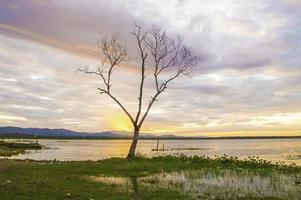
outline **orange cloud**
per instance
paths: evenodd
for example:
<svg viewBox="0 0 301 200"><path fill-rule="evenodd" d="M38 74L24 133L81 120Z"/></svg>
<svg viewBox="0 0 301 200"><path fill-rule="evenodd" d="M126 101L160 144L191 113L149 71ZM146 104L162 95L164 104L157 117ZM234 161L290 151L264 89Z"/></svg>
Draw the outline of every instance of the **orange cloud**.
<svg viewBox="0 0 301 200"><path fill-rule="evenodd" d="M38 34L39 33L34 33L24 29L10 25L2 23L0 23L0 30L5 31L11 32L16 35L30 40L35 41L54 47L68 52L77 55L84 56L92 58L96 58L98 55L97 49L89 46L85 44L78 43L70 44L57 40L47 36Z"/></svg>

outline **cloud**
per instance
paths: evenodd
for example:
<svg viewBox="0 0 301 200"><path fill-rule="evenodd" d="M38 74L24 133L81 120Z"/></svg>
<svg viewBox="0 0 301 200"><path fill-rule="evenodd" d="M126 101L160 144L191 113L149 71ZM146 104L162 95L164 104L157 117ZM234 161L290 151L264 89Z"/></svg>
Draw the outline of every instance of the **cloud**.
<svg viewBox="0 0 301 200"><path fill-rule="evenodd" d="M239 1L227 0L222 2L215 0L209 2L192 0L183 2L171 0L162 2L158 1L90 1L86 2L78 1L69 2L53 1L30 1L22 2L13 0L13 1L1 1L0 29L2 33L14 37L19 37L41 42L64 50L72 53L96 58L97 54L96 43L101 37L117 31L122 32L122 36L129 40L128 45L133 55L136 49L129 33L132 27L132 22L135 21L148 27L153 23L163 25L171 35L182 34L186 37L186 43L198 52L202 53L207 58L200 69L208 71L230 68L241 70L263 67L272 63L279 63L298 67L301 63L296 58L300 49L298 43L300 39L300 18L298 10L300 3L296 1L273 1L269 0L261 1L248 0L243 2Z"/></svg>
<svg viewBox="0 0 301 200"><path fill-rule="evenodd" d="M170 35L184 34L186 44L196 52L202 54L205 59L201 64L193 77L182 77L171 85L167 91L160 98L151 112L145 127L148 132L173 132L181 134L204 134L208 132L283 130L288 127L296 131L301 129L299 120L287 121L286 115L298 117L301 110L301 61L299 57L301 50L301 26L300 1L292 0L241 0L210 1L200 0L178 1L173 0L161 1L146 0L142 1L95 0L87 1L35 1L0 0L0 123L4 125L15 125L47 127L63 127L78 130L104 130L112 128L112 119L120 109L107 98L98 94L96 89L100 83L96 77L87 77L74 72L77 66L97 65L97 55L96 42L103 36L118 31L123 38L128 40L127 44L133 61L125 64L127 68L137 68L136 47L129 33L132 28L132 22L136 21L148 29L153 23L163 26ZM137 71L119 68L114 75L113 91L133 113L137 107ZM146 83L148 93L145 102L151 95L153 82L148 76ZM261 123L254 123L258 119Z"/></svg>

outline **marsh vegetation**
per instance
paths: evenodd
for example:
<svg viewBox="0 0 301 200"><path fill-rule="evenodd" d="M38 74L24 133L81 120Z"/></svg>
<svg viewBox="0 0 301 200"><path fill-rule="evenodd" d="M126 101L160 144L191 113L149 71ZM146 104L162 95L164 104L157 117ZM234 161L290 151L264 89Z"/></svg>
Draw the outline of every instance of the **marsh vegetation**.
<svg viewBox="0 0 301 200"><path fill-rule="evenodd" d="M40 144L36 143L28 142L30 143L16 142L10 142L0 141L0 156L9 156L21 154L26 152L26 150L35 149L41 149L42 147Z"/></svg>
<svg viewBox="0 0 301 200"><path fill-rule="evenodd" d="M130 160L115 158L99 161L64 162L56 161L32 161L0 160L0 191L2 199L19 199L23 198L36 199L153 199L259 199L287 199L298 200L301 189L301 168L293 165L289 166L281 163L275 164L253 157L243 161L233 157L224 156L213 159L205 157L166 156L153 158L137 158Z"/></svg>

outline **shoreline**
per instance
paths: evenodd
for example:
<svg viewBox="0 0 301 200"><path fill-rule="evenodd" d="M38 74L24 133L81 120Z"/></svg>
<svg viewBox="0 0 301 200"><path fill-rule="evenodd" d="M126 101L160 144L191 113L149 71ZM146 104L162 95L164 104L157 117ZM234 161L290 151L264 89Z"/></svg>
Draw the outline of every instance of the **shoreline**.
<svg viewBox="0 0 301 200"><path fill-rule="evenodd" d="M212 137L155 137L146 138L144 137L138 139L140 140L245 140L260 139L264 140L269 139L301 139L301 135L296 135L298 136L242 136ZM38 137L39 140L40 139L49 139L58 140L62 139L67 140L130 140L133 138L129 137L54 137L48 136L50 137ZM0 139L37 139L37 137L35 136L27 135L29 136L21 136L17 137L17 136L4 135L0 135Z"/></svg>

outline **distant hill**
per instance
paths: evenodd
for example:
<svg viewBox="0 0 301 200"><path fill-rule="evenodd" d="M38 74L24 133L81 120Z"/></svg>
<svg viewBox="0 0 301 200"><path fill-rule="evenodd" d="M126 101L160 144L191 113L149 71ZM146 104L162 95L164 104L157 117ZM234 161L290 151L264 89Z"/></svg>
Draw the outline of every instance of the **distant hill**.
<svg viewBox="0 0 301 200"><path fill-rule="evenodd" d="M14 127L8 126L10 127L0 127L0 135L5 136L28 136L49 137L60 137L81 138L119 138L124 137L124 135L117 133L111 132L109 131L96 133L80 132L73 131L65 129L59 129L39 128L26 128Z"/></svg>
<svg viewBox="0 0 301 200"><path fill-rule="evenodd" d="M110 138L123 139L131 138L132 134L133 133L125 132L113 132L109 131L99 132L78 132L66 129L60 129L38 128L24 128L8 126L9 127L0 127L0 136L13 137L34 137L39 136L37 137L54 138L58 137L61 138ZM147 139L158 138L166 139L183 138L173 135L168 135L156 136L149 134L144 134L142 132L140 138Z"/></svg>
<svg viewBox="0 0 301 200"><path fill-rule="evenodd" d="M35 137L37 136L41 138L64 138L95 139L128 139L132 137L132 133L128 132L114 132L110 131L98 132L78 132L66 129L60 129L38 128L27 128L13 127L9 126L7 127L0 127L0 137L22 138L31 137ZM291 136L233 136L215 137L197 136L193 137L185 136L178 136L170 134L157 136L152 134L141 133L139 137L141 139L150 139L171 140L175 139L188 140L221 140L232 139L230 140L237 139L275 139L296 138L301 138L301 135Z"/></svg>

